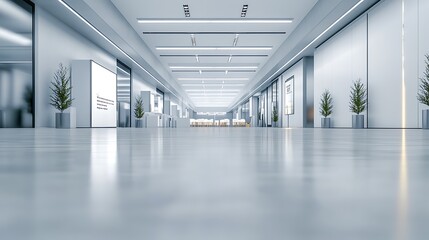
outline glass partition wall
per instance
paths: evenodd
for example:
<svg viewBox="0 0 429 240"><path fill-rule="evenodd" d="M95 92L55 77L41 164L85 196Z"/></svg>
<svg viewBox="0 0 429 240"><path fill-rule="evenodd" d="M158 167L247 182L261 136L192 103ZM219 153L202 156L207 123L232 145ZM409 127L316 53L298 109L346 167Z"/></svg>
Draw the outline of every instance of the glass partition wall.
<svg viewBox="0 0 429 240"><path fill-rule="evenodd" d="M132 112L131 101L131 69L120 61L117 61L117 127L131 127L131 116Z"/></svg>
<svg viewBox="0 0 429 240"><path fill-rule="evenodd" d="M34 31L34 4L29 1L19 0L0 0L0 128L19 128L34 127L34 51L33 47Z"/></svg>

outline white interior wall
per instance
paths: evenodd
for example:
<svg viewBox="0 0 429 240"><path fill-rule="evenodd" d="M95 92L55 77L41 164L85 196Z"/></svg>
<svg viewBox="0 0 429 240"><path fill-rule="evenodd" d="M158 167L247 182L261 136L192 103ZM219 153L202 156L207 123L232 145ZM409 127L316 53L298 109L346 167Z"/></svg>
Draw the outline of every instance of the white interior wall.
<svg viewBox="0 0 429 240"><path fill-rule="evenodd" d="M289 69L281 75L280 81L279 96L280 101L279 104L279 114L282 114L280 119L282 127L287 127L300 128L305 127L304 120L304 96L305 98L304 89L304 60L302 59L294 65ZM285 81L286 81L293 76L294 78L294 114L290 115L284 115L284 101Z"/></svg>
<svg viewBox="0 0 429 240"><path fill-rule="evenodd" d="M71 67L71 60L87 60L91 59L102 65L112 71L116 73L116 58L106 52L53 16L41 8L36 6L35 17L35 24L36 28L35 37L35 45L36 55L35 68L36 72L35 79L35 127L54 127L54 113L57 111L49 105L51 92L49 88L50 84L53 79L53 75L58 68L59 63L63 63L64 66Z"/></svg>
<svg viewBox="0 0 429 240"><path fill-rule="evenodd" d="M385 1L368 13L368 66L369 88L368 100L369 110L369 127L378 127L397 128L401 127L401 115L402 74L402 55L401 12L401 0L392 0L390 1Z"/></svg>
<svg viewBox="0 0 429 240"><path fill-rule="evenodd" d="M418 52L418 69L417 74L418 78L423 77L423 73L426 67L424 62L425 58L425 54L429 54L429 33L427 25L429 22L429 1L425 0L419 0L418 3ZM418 103L418 127L422 127L421 120L422 118L421 113L423 109L429 109L429 107L425 105Z"/></svg>
<svg viewBox="0 0 429 240"><path fill-rule="evenodd" d="M351 82L345 85L345 77L365 75L365 65L368 70L368 128L414 128L421 127L421 110L426 108L419 103L416 98L419 83L418 78L422 76L424 69L424 55L429 52L429 34L424 23L429 22L429 16L425 13L429 12L429 1L421 0L391 0L381 2L317 49L315 53L315 126L320 127L320 115L318 111L321 93L327 88L331 90L334 101L334 112L332 118L333 127L350 127L351 123L350 114L347 107L349 91ZM365 54L366 50L368 53L367 60ZM364 20L367 19L367 26Z"/></svg>
<svg viewBox="0 0 429 240"><path fill-rule="evenodd" d="M349 100L350 88L353 82L359 79L366 85L367 79L367 20L366 15L361 17L334 36L318 48L314 54L314 127L321 127L321 115L319 111L320 107L320 97L325 90L330 90L333 100L333 112L331 116L331 126L336 127L351 127L352 121L352 114L349 109ZM361 114L366 114L366 110L365 112Z"/></svg>

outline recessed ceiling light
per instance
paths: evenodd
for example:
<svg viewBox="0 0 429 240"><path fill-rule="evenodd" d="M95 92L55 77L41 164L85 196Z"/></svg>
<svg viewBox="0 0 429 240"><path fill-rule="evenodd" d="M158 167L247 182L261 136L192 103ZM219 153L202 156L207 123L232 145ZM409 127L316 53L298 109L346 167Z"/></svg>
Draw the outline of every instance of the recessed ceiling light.
<svg viewBox="0 0 429 240"><path fill-rule="evenodd" d="M205 24L284 24L293 22L293 18L272 19L268 18L268 19L216 19L151 19L137 18L138 23L149 24Z"/></svg>
<svg viewBox="0 0 429 240"><path fill-rule="evenodd" d="M187 5L183 5L183 6L185 17L190 17L190 15L189 6Z"/></svg>
<svg viewBox="0 0 429 240"><path fill-rule="evenodd" d="M273 48L270 46L265 46L261 47L156 47L156 50L163 50L161 51L170 50L168 51L177 50L181 50L179 51L186 50L193 50L191 51L199 50L203 51L220 50L229 50L233 51L238 50L247 50L245 51L254 50L262 50L267 51L265 50L270 50Z"/></svg>
<svg viewBox="0 0 429 240"><path fill-rule="evenodd" d="M248 9L248 5L246 4L247 5L243 5L241 13L241 17L246 17L247 11Z"/></svg>
<svg viewBox="0 0 429 240"><path fill-rule="evenodd" d="M256 69L259 67L255 66L170 66L170 69Z"/></svg>

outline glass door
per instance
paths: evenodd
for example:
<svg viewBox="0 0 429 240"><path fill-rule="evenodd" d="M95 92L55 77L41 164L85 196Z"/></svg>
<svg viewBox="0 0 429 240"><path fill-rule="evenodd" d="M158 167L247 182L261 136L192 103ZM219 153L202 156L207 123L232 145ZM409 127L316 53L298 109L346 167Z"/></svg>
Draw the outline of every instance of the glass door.
<svg viewBox="0 0 429 240"><path fill-rule="evenodd" d="M117 127L131 127L131 116L132 112L131 99L131 69L120 61L117 61Z"/></svg>
<svg viewBox="0 0 429 240"><path fill-rule="evenodd" d="M30 128L34 126L34 56L33 41L34 37L33 33L34 26L33 22L34 4L29 1L17 0L1 0L0 3L0 128Z"/></svg>

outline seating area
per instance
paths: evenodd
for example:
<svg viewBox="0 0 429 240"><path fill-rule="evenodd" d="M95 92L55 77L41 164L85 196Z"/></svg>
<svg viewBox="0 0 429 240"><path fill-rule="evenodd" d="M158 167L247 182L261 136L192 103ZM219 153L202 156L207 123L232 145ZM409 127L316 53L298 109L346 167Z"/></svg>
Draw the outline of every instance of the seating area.
<svg viewBox="0 0 429 240"><path fill-rule="evenodd" d="M190 119L191 128L192 127L229 127L231 124L229 119L216 120L212 119ZM245 119L233 119L233 123L232 126L235 127L246 127L246 124Z"/></svg>
<svg viewBox="0 0 429 240"><path fill-rule="evenodd" d="M233 119L233 127L246 127L246 124L245 119Z"/></svg>

